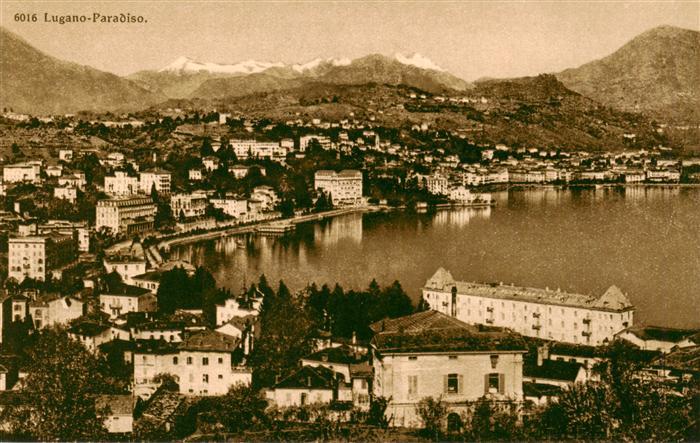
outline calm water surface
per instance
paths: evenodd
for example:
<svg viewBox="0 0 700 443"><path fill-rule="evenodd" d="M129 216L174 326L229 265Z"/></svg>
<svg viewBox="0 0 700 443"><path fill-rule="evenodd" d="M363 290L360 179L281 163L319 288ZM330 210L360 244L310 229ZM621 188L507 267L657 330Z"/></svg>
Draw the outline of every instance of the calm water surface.
<svg viewBox="0 0 700 443"><path fill-rule="evenodd" d="M398 279L413 298L417 298L425 281L441 266L451 271L456 279L483 282L500 282L585 293L600 294L612 284L619 286L637 308L637 322L678 327L700 327L700 188L633 187L579 190L539 189L495 193L498 204L494 209L463 209L439 211L434 214L408 214L403 212L356 214L299 225L296 232L284 238L242 237L209 241L173 248L172 255L209 268L220 283L237 292L245 282L249 284L264 273L272 283L282 278L291 289L301 289L311 282L333 284L337 282L346 288L364 288L374 277L382 286Z"/></svg>

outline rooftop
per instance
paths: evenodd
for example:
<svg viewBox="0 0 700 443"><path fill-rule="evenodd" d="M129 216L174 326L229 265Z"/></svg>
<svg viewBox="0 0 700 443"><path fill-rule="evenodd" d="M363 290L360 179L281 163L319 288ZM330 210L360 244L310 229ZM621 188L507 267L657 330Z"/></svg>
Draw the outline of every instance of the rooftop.
<svg viewBox="0 0 700 443"><path fill-rule="evenodd" d="M524 359L523 370L523 377L564 381L571 383L575 381L583 365L579 363L566 361L543 359L541 365L537 365L537 357L534 355Z"/></svg>
<svg viewBox="0 0 700 443"><path fill-rule="evenodd" d="M89 337L93 337L101 334L111 327L107 325L88 322L83 322L75 325L68 330L70 333L83 336Z"/></svg>
<svg viewBox="0 0 700 443"><path fill-rule="evenodd" d="M652 363L655 366L667 367L681 371L688 371L698 373L700 373L700 345L694 346L676 349L665 355L663 355L655 359Z"/></svg>
<svg viewBox="0 0 700 443"><path fill-rule="evenodd" d="M386 319L375 323L369 326L375 334L370 344L379 351L385 353L444 352L471 352L510 351L523 352L527 349L524 341L519 335L504 329L477 325L470 325L439 312L430 310L394 319Z"/></svg>
<svg viewBox="0 0 700 443"><path fill-rule="evenodd" d="M318 351L303 357L303 360L307 360L340 364L355 364L363 361L365 356L361 355L349 346L345 345L340 345L342 346L328 348Z"/></svg>
<svg viewBox="0 0 700 443"><path fill-rule="evenodd" d="M559 305L591 309L618 311L632 309L632 304L622 291L614 285L609 287L604 294L598 296L570 293L558 290L522 287L513 285L477 283L456 281L448 270L440 267L436 272L425 284L425 289L444 291L451 291L455 286L458 293L489 298L511 300L534 303Z"/></svg>
<svg viewBox="0 0 700 443"><path fill-rule="evenodd" d="M184 350L206 352L233 352L237 347L240 341L239 339L216 331L208 330L203 330L203 331L193 334L180 344L180 349Z"/></svg>
<svg viewBox="0 0 700 443"><path fill-rule="evenodd" d="M122 395L106 394L104 395L99 395L95 400L95 408L99 411L105 408L109 408L110 415L132 415L134 404L134 397L131 395Z"/></svg>
<svg viewBox="0 0 700 443"><path fill-rule="evenodd" d="M686 329L652 326L637 325L626 329L620 333L628 332L643 340L655 340L676 343L688 339L695 341L698 344L700 344L700 329Z"/></svg>
<svg viewBox="0 0 700 443"><path fill-rule="evenodd" d="M299 369L276 384L273 389L297 389L301 388L308 389L320 389L329 390L333 389L336 376L336 372L322 366L315 367L309 366L304 366Z"/></svg>

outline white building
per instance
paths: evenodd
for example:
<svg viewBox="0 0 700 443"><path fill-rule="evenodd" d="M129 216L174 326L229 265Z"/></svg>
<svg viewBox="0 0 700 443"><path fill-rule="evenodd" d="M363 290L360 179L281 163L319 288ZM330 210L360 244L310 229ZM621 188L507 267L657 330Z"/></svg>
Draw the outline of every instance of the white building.
<svg viewBox="0 0 700 443"><path fill-rule="evenodd" d="M209 199L214 208L220 209L227 215L237 218L244 217L248 211L248 200L242 197L232 196L228 196L224 198L214 199Z"/></svg>
<svg viewBox="0 0 700 443"><path fill-rule="evenodd" d="M314 190L330 193L334 205L361 205L363 201L362 198L362 187L363 181L362 172L355 170L345 170L338 172L326 170L320 170L315 173Z"/></svg>
<svg viewBox="0 0 700 443"><path fill-rule="evenodd" d="M29 162L3 166L3 182L8 183L26 182L35 183L39 183L41 180L41 162L35 161Z"/></svg>
<svg viewBox="0 0 700 443"><path fill-rule="evenodd" d="M61 199L67 200L71 203L75 203L77 200L77 189L73 187L67 186L69 187L58 187L54 188L54 197Z"/></svg>
<svg viewBox="0 0 700 443"><path fill-rule="evenodd" d="M107 290L99 296L100 306L100 310L110 315L111 320L123 314L131 312L155 312L157 307L157 301L156 296L147 289L137 287L126 284L123 284L116 288L112 288Z"/></svg>
<svg viewBox="0 0 700 443"><path fill-rule="evenodd" d="M440 268L427 282L422 291L423 297L431 308L471 324L483 324L510 328L523 335L558 341L590 345L598 345L611 341L616 333L632 325L634 309L627 297L616 287L612 285L602 296L593 296L569 293L558 290L527 288L501 284L487 284L456 281L447 270Z"/></svg>
<svg viewBox="0 0 700 443"><path fill-rule="evenodd" d="M320 146L325 150L330 150L332 146L330 138L328 136L314 135L309 135L301 136L299 140L299 151L304 153L307 149L309 144L314 140L319 143Z"/></svg>
<svg viewBox="0 0 700 443"><path fill-rule="evenodd" d="M53 234L42 236L33 236L10 238L8 242L8 278L13 278L20 283L26 278L44 281L50 271L72 262L76 257L77 245L72 235Z"/></svg>
<svg viewBox="0 0 700 443"><path fill-rule="evenodd" d="M392 420L391 426L421 427L422 423L416 412L416 405L424 397L442 398L448 408L449 413L458 416L468 411L469 403L486 396L495 400L510 400L519 401L523 399L522 384L523 355L528 350L520 335L504 330L484 332L478 327L466 324L454 318L439 312L430 310L395 319L388 319L372 324L371 329L375 334L370 343L374 372L373 395L390 399L385 415Z"/></svg>
<svg viewBox="0 0 700 443"><path fill-rule="evenodd" d="M250 297L239 297L226 299L222 305L216 305L216 325L218 326L223 324L236 317L245 317L250 315L257 316L259 313L262 302L262 298L251 298Z"/></svg>
<svg viewBox="0 0 700 443"><path fill-rule="evenodd" d="M204 192L198 191L196 192L188 193L174 194L171 198L170 204L173 216L177 219L182 213L186 218L204 216L208 202L207 196Z"/></svg>
<svg viewBox="0 0 700 443"><path fill-rule="evenodd" d="M240 159L255 158L266 158L276 160L284 160L288 152L286 148L280 146L279 142L265 142L253 140L246 140L234 139L229 142L236 155L236 157Z"/></svg>
<svg viewBox="0 0 700 443"><path fill-rule="evenodd" d="M616 334L617 338L622 339L629 342L643 350L654 351L660 351L664 353L668 353L674 348L683 348L700 345L700 329L684 329L650 326L633 326Z"/></svg>
<svg viewBox="0 0 700 443"><path fill-rule="evenodd" d="M171 173L165 170L156 168L141 172L139 176L139 186L140 192L150 195L152 189L155 185L155 190L160 194L169 194L171 189Z"/></svg>
<svg viewBox="0 0 700 443"><path fill-rule="evenodd" d="M123 282L132 285L134 284L133 277L144 274L146 270L147 263L145 258L126 255L114 255L103 258L103 263L106 273L118 272Z"/></svg>
<svg viewBox="0 0 700 443"><path fill-rule="evenodd" d="M28 312L31 316L34 323L34 328L39 329L59 324L64 325L77 318L81 317L84 313L84 302L69 296L61 297L54 295L48 295L29 302Z"/></svg>
<svg viewBox="0 0 700 443"><path fill-rule="evenodd" d="M130 176L125 171L115 171L113 176L105 176L104 181L104 192L113 196L131 196L139 192L139 178Z"/></svg>
<svg viewBox="0 0 700 443"><path fill-rule="evenodd" d="M109 228L113 234L120 233L129 234L146 231L153 229L156 210L156 206L150 196L135 196L98 201L96 209L96 229Z"/></svg>

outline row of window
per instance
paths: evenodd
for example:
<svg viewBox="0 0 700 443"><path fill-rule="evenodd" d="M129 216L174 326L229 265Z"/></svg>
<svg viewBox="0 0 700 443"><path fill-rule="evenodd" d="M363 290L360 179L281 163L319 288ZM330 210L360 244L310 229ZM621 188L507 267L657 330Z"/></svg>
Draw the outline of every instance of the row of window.
<svg viewBox="0 0 700 443"><path fill-rule="evenodd" d="M205 366L209 365L209 358L207 357L202 357L202 365ZM188 356L187 358L186 356L186 364L189 365L193 364L193 357ZM173 364L175 365L179 364L179 358L175 355L173 358ZM218 360L218 364L223 364L223 357L220 357L216 360ZM144 362L146 357L147 356L144 356Z"/></svg>

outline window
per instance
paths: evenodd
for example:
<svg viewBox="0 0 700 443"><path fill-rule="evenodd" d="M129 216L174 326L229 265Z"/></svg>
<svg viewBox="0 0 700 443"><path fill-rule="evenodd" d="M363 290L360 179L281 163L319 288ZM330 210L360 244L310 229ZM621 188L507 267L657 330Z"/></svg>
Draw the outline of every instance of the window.
<svg viewBox="0 0 700 443"><path fill-rule="evenodd" d="M192 357L187 357L187 364L190 365L192 364Z"/></svg>
<svg viewBox="0 0 700 443"><path fill-rule="evenodd" d="M208 357L203 357L202 360L202 365L206 366L207 364L208 366L209 361Z"/></svg>
<svg viewBox="0 0 700 443"><path fill-rule="evenodd" d="M202 380L204 383L208 383L209 381L209 375L207 374L203 374L202 376Z"/></svg>
<svg viewBox="0 0 700 443"><path fill-rule="evenodd" d="M501 381L501 374L495 373L491 373L487 375L487 388L486 393L497 393L502 392Z"/></svg>
<svg viewBox="0 0 700 443"><path fill-rule="evenodd" d="M218 374L218 379L221 379L219 380L223 379L223 375L222 374Z"/></svg>
<svg viewBox="0 0 700 443"><path fill-rule="evenodd" d="M415 375L412 375L408 376L408 394L409 398L414 398L417 394L417 376Z"/></svg>
<svg viewBox="0 0 700 443"><path fill-rule="evenodd" d="M458 374L448 374L446 378L446 393L453 394L455 394L459 392L459 378Z"/></svg>
<svg viewBox="0 0 700 443"><path fill-rule="evenodd" d="M176 365L178 364L178 357L176 356L174 357L173 358L173 364Z"/></svg>
<svg viewBox="0 0 700 443"><path fill-rule="evenodd" d="M455 355L450 355L449 358L449 360L457 360L458 357Z"/></svg>
<svg viewBox="0 0 700 443"><path fill-rule="evenodd" d="M408 359L411 360L417 360L417 356L409 356Z"/></svg>
<svg viewBox="0 0 700 443"><path fill-rule="evenodd" d="M223 358L221 357L218 358L218 363L221 364L223 364Z"/></svg>

